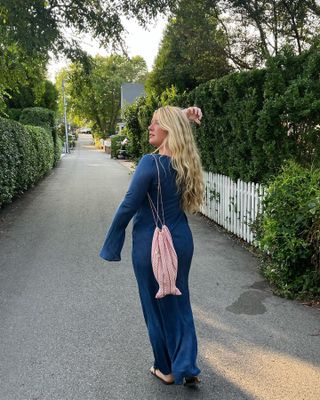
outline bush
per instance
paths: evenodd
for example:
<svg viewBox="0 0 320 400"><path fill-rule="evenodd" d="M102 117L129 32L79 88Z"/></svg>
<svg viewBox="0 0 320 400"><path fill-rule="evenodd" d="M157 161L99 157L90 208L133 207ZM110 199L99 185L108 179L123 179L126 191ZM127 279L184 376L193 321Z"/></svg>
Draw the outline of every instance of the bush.
<svg viewBox="0 0 320 400"><path fill-rule="evenodd" d="M320 260L319 256L320 232L320 169L312 169L304 168L293 162L289 162L283 167L282 171L268 187L263 204L263 214L254 222L254 228L260 249L264 252L263 272L270 282L276 285L278 293L287 297L315 297L320 296Z"/></svg>
<svg viewBox="0 0 320 400"><path fill-rule="evenodd" d="M167 90L160 99L151 94L129 107L125 113L125 121L131 134L132 152L135 158L140 158L144 153L149 151L147 128L155 109L162 105L173 104L184 108L193 105L201 107L203 114L201 126L193 129L200 153L203 166L205 170L226 175L234 179L264 183L275 174L279 172L284 161L291 159L305 166L314 165L320 167L320 130L319 126L320 116L320 49L315 46L297 57L287 50L270 60L265 69L233 73L201 85L190 92L178 96L173 88Z"/></svg>
<svg viewBox="0 0 320 400"><path fill-rule="evenodd" d="M24 126L17 122L8 119L0 118L0 207L4 204L9 203L14 196L21 193L30 187L52 168L54 159L54 150L52 137L50 131L44 128L31 126Z"/></svg>
<svg viewBox="0 0 320 400"><path fill-rule="evenodd" d="M21 112L22 114L22 109L20 108L10 108L6 110L7 115L8 113L8 118L13 120L18 121L20 120Z"/></svg>
<svg viewBox="0 0 320 400"><path fill-rule="evenodd" d="M20 123L24 124L25 125L29 125L45 127L51 129L55 126L55 115L53 111L45 108L39 107L30 107L32 108L27 108L23 109L23 110L20 117Z"/></svg>
<svg viewBox="0 0 320 400"><path fill-rule="evenodd" d="M111 138L111 157L113 158L117 158L119 151L121 147L121 142L128 136L121 134L117 134Z"/></svg>
<svg viewBox="0 0 320 400"><path fill-rule="evenodd" d="M35 162L37 173L36 180L37 180L47 173L54 165L54 146L52 137L49 130L45 128L34 126L27 125L25 127L32 137L33 141L36 151L36 155Z"/></svg>
<svg viewBox="0 0 320 400"><path fill-rule="evenodd" d="M140 159L142 155L153 151L154 149L149 143L149 136L148 127L150 124L154 111L158 108L169 104L174 105L177 100L177 94L175 88L173 87L166 90L159 98L153 94L146 97L141 97L135 102L126 108L124 115L129 142L129 151L132 158L136 160Z"/></svg>
<svg viewBox="0 0 320 400"><path fill-rule="evenodd" d="M16 136L25 134L23 126L16 122L5 119L0 117L0 206L5 203L9 203L16 192L16 183L21 161L21 159L16 142Z"/></svg>
<svg viewBox="0 0 320 400"><path fill-rule="evenodd" d="M20 122L25 125L29 125L41 127L48 129L51 133L54 146L54 166L57 164L61 157L62 144L59 139L57 130L55 122L55 115L54 111L45 108L39 107L33 107L29 108L25 108L22 112L20 118Z"/></svg>

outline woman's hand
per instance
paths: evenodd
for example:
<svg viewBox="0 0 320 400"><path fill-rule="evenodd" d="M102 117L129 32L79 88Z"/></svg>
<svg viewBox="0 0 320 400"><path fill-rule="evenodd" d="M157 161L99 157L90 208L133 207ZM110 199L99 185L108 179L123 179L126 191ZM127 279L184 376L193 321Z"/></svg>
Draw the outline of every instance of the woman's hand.
<svg viewBox="0 0 320 400"><path fill-rule="evenodd" d="M187 117L190 122L194 122L200 125L202 116L202 112L200 108L198 107L188 107L188 108L183 110Z"/></svg>

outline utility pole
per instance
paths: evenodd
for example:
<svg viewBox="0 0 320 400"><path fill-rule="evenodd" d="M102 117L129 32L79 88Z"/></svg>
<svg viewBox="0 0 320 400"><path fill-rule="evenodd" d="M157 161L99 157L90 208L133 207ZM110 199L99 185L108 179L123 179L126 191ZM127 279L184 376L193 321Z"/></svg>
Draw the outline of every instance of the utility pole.
<svg viewBox="0 0 320 400"><path fill-rule="evenodd" d="M65 152L66 154L69 153L68 138L68 130L67 117L67 113L66 111L67 107L67 103L65 95L65 89L64 85L65 81L66 80L62 79L62 88L63 98L64 116L65 134Z"/></svg>

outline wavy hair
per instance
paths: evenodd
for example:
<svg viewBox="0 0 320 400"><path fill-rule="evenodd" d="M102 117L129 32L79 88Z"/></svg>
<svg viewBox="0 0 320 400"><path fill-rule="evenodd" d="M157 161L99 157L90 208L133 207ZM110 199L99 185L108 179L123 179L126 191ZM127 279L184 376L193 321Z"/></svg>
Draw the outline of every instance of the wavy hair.
<svg viewBox="0 0 320 400"><path fill-rule="evenodd" d="M162 144L156 151L163 147L167 148L170 152L171 156L171 161L173 168L177 171L176 182L178 189L181 194L181 205L183 210L193 213L199 211L203 201L203 195L204 189L202 168L200 158L189 121L185 113L180 108L171 106L164 106L155 111L155 115L161 128L168 132L168 134Z"/></svg>

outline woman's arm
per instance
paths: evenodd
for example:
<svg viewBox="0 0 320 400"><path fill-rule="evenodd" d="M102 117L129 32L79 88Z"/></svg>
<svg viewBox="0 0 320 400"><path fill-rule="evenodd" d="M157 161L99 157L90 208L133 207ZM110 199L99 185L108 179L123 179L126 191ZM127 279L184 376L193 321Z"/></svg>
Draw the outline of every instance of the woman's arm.
<svg viewBox="0 0 320 400"><path fill-rule="evenodd" d="M189 120L189 121L194 122L200 125L202 116L202 112L200 108L195 106L193 107L189 107L185 109L182 110L186 115Z"/></svg>
<svg viewBox="0 0 320 400"><path fill-rule="evenodd" d="M108 231L102 248L99 255L104 259L108 261L121 261L121 252L125 238L125 230L129 222L141 205L145 198L149 189L153 174L152 173L153 170L152 165L153 159L151 155L144 155L140 161L136 169L125 197L119 206L115 214L111 225Z"/></svg>

